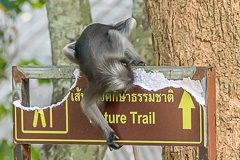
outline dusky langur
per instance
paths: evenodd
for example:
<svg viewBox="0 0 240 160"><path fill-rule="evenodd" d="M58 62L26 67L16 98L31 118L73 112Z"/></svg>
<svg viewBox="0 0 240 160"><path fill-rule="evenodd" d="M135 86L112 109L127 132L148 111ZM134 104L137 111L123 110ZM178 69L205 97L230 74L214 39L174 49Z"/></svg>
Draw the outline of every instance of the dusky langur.
<svg viewBox="0 0 240 160"><path fill-rule="evenodd" d="M92 121L93 125L102 131L110 149L119 149L121 146L117 144L115 140L119 139L112 128L107 123L97 105L103 102L101 102L102 95L107 92L117 94L127 91L133 87L134 74L130 66L141 66L145 65L138 54L137 54L129 40L128 40L132 32L136 26L136 19L130 18L120 22L115 25L106 25L97 23L89 25L82 33L78 40L67 45L63 49L64 52L67 58L74 63L80 65L80 70L86 75L88 82L81 104L82 109L86 116Z"/></svg>

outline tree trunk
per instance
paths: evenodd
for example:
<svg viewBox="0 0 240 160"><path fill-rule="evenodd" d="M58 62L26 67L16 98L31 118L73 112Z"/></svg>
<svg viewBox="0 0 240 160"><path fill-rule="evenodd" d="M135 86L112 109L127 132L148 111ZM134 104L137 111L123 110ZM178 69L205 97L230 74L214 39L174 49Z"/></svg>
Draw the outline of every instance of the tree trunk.
<svg viewBox="0 0 240 160"><path fill-rule="evenodd" d="M240 20L239 16L240 10L240 2L228 0L194 1L189 1L181 0L177 1L169 0L162 0L158 1L152 0L145 0L145 3L148 15L148 19L153 32L153 46L157 65L192 66L212 66L216 67L217 110L216 117L217 133L217 159L240 159L240 85L240 37ZM163 147L163 159L198 159L198 147Z"/></svg>
<svg viewBox="0 0 240 160"><path fill-rule="evenodd" d="M74 41L79 37L85 26L91 23L90 9L88 0L57 0L46 0L46 6L48 15L50 35L51 41L52 55L52 59L53 65L72 65L69 60L65 57L62 51L63 47L67 44ZM47 159L49 160L56 159L72 159L93 160L102 159L104 155L106 147L97 146L91 145L92 146L84 145L44 145L42 150L38 158L43 160ZM70 80L53 80L53 90L52 103L55 103L61 100L69 91L69 89L73 82Z"/></svg>

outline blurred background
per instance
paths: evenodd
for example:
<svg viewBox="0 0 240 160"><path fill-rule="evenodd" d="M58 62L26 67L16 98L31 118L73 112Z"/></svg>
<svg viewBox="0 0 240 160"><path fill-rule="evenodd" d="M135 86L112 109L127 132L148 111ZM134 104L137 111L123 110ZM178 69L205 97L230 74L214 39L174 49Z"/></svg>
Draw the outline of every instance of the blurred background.
<svg viewBox="0 0 240 160"><path fill-rule="evenodd" d="M43 0L0 0L0 91L0 140L0 160L7 160L13 159L12 125L12 109L11 100L12 66L21 65L52 65L52 55L48 19L46 7ZM144 13L144 1L120 0L89 0L90 8L91 20L93 23L98 22L106 24L113 24L127 18L132 17L134 6L141 10L139 11ZM31 105L43 106L50 105L52 101L51 95L53 91L53 86L51 80L30 80L30 101ZM133 159L133 152L131 146L124 146L118 151L107 151L104 158L106 160L114 159L124 160ZM146 147L143 146L139 147L142 159L154 160L161 159L161 147ZM42 145L32 145L32 159L38 159ZM148 26L145 33L141 31L141 33L149 43L148 52L152 52L150 30ZM154 63L151 61L152 55L144 56L145 51L139 47L134 48L138 48L141 55L149 65ZM139 37L135 37L133 44L136 45L142 46ZM145 25L146 21L146 17L143 16ZM146 26L142 25L140 29ZM146 33L147 37L143 34Z"/></svg>

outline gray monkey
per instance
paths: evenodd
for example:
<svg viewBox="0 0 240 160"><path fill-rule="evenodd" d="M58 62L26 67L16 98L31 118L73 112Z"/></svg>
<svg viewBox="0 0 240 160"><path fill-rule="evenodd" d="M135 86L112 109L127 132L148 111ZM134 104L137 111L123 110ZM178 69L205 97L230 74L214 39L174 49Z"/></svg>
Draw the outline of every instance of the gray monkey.
<svg viewBox="0 0 240 160"><path fill-rule="evenodd" d="M78 40L67 45L62 49L69 60L79 65L82 72L86 75L88 82L81 104L82 109L86 116L92 121L93 125L102 131L110 149L119 149L121 146L116 143L115 140L119 139L112 128L107 123L99 109L98 106L101 102L102 95L107 92L118 94L130 90L133 86L134 75L131 66L141 66L145 65L138 54L137 54L129 40L128 40L132 32L136 26L136 19L130 18L120 22L115 25L106 25L97 23L88 26L82 33Z"/></svg>

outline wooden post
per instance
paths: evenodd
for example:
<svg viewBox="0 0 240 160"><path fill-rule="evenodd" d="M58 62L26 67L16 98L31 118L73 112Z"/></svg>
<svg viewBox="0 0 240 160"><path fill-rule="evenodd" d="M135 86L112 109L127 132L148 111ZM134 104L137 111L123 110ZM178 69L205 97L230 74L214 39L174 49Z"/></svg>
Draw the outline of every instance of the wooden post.
<svg viewBox="0 0 240 160"><path fill-rule="evenodd" d="M207 143L207 147L200 147L199 150L199 160L207 160L205 159L211 160L215 160L216 158L216 91L215 72L215 68L211 68L208 70L207 77L207 118Z"/></svg>
<svg viewBox="0 0 240 160"><path fill-rule="evenodd" d="M14 144L14 160L30 160L31 158L31 145L29 144Z"/></svg>
<svg viewBox="0 0 240 160"><path fill-rule="evenodd" d="M208 82L207 80L208 86L207 90L208 94L208 159L211 160L215 160L216 158L216 90L215 73L215 68L212 68L208 73Z"/></svg>
<svg viewBox="0 0 240 160"><path fill-rule="evenodd" d="M21 99L24 106L30 106L29 86L29 79L24 79L24 75L15 68L13 68L13 91L14 89L13 97L13 101L19 99ZM14 160L30 160L31 158L31 145L29 144L14 144Z"/></svg>

